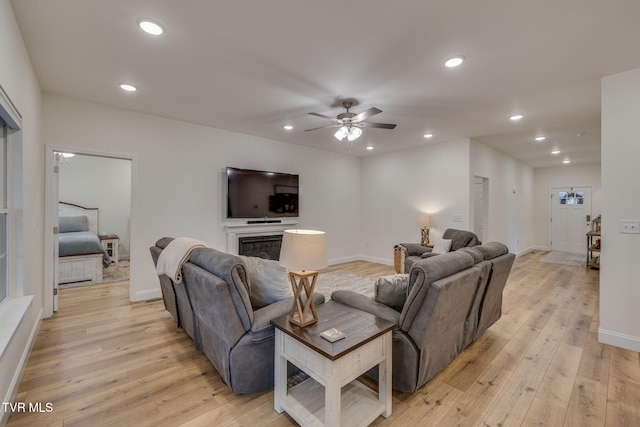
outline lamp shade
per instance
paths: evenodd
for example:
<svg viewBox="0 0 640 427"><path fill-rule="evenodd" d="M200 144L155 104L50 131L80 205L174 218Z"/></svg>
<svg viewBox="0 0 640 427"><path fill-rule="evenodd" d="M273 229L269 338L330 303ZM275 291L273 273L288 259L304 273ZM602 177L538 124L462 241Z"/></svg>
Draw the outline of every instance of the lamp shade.
<svg viewBox="0 0 640 427"><path fill-rule="evenodd" d="M431 216L429 215L420 215L418 218L418 225L421 227L427 228L431 227Z"/></svg>
<svg viewBox="0 0 640 427"><path fill-rule="evenodd" d="M321 231L296 229L284 230L279 261L281 265L290 270L316 270L324 268L327 264L325 241L325 232Z"/></svg>

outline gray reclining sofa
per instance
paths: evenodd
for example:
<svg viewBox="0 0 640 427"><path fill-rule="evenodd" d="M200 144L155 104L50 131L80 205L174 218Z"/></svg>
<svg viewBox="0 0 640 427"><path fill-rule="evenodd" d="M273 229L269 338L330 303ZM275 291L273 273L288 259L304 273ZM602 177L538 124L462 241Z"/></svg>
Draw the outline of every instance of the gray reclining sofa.
<svg viewBox="0 0 640 427"><path fill-rule="evenodd" d="M256 392L274 387L274 359L275 331L270 321L275 318L287 314L293 305L293 296L258 309L251 306L246 266L242 258L210 248L199 248L194 250L182 269L182 283L176 284L166 275L159 276L165 306L177 322L194 341L197 348L203 352L233 392L239 394ZM173 238L161 238L150 249L155 265L161 252ZM314 293L314 302L320 305L324 300L324 295Z"/></svg>
<svg viewBox="0 0 640 427"><path fill-rule="evenodd" d="M332 292L332 299L340 303L366 311L397 323L398 327L393 332L392 375L393 389L404 392L414 392L444 368L467 346L476 340L491 325L501 317L502 293L515 258L504 244L493 242L483 245L416 260L411 267L408 282L396 288L405 302L395 309L353 291L343 290ZM375 379L375 370L367 374Z"/></svg>

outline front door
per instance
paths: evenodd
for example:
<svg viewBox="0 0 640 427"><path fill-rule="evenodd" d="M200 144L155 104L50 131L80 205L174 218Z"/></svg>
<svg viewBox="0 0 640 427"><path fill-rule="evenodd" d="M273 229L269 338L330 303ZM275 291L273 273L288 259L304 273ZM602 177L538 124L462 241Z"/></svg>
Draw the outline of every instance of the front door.
<svg viewBox="0 0 640 427"><path fill-rule="evenodd" d="M563 188L551 188L551 231L550 246L552 250L576 253L583 253L587 251L586 234L590 229L591 211L591 187L563 187Z"/></svg>

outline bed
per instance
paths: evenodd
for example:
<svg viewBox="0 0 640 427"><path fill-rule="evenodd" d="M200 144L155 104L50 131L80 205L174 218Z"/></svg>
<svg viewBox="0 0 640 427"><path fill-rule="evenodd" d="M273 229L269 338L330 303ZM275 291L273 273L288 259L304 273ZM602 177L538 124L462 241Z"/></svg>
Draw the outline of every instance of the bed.
<svg viewBox="0 0 640 427"><path fill-rule="evenodd" d="M58 266L58 284L86 281L97 283L102 281L102 269L111 263L111 259L101 243L98 233L98 220L99 210L95 208L88 208L64 202L59 202L59 224L58 245L59 249Z"/></svg>

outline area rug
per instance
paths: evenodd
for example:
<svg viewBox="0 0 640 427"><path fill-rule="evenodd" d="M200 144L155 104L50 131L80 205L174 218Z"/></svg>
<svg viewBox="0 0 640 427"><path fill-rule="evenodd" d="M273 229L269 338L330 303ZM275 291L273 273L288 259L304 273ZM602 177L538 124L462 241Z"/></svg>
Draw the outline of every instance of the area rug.
<svg viewBox="0 0 640 427"><path fill-rule="evenodd" d="M60 289L64 289L80 287L108 283L121 282L119 281L129 280L130 274L130 261L120 261L117 263L112 263L109 267L103 268L103 278L102 282L92 283L88 281L61 284L57 287Z"/></svg>
<svg viewBox="0 0 640 427"><path fill-rule="evenodd" d="M539 259L540 262L560 264L578 266L584 267L586 262L586 254L580 254L564 252L555 251L551 251Z"/></svg>
<svg viewBox="0 0 640 427"><path fill-rule="evenodd" d="M351 290L369 297L373 297L374 293L374 287L375 279L365 277L350 273L347 273L341 270L337 270L325 273L319 273L315 290L314 292L323 294L325 296L325 300L329 300L332 292L336 290L343 289Z"/></svg>

